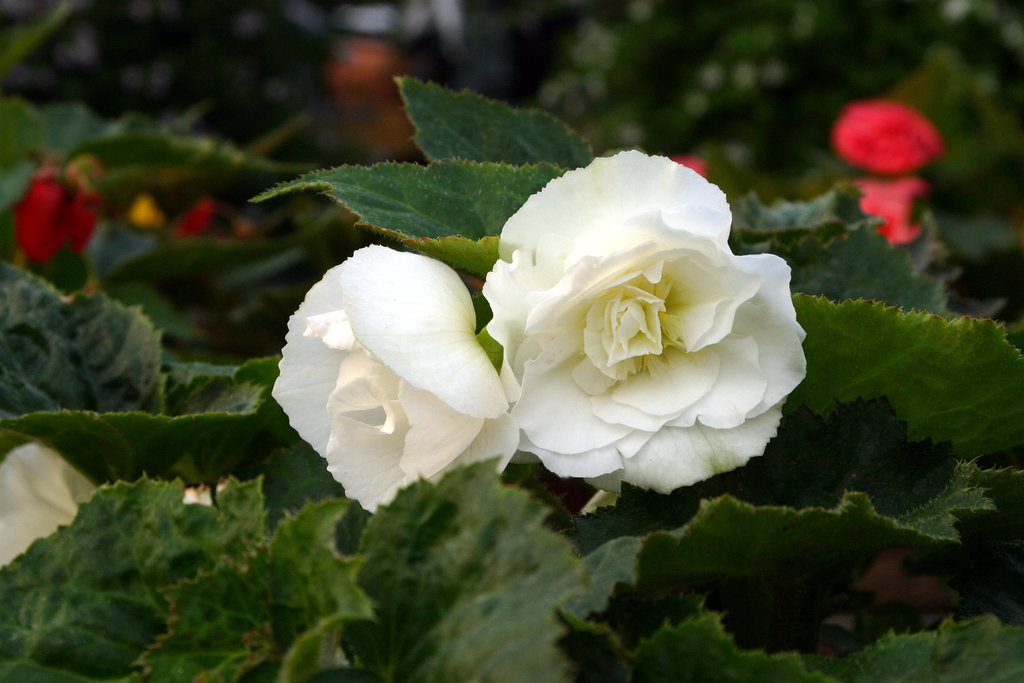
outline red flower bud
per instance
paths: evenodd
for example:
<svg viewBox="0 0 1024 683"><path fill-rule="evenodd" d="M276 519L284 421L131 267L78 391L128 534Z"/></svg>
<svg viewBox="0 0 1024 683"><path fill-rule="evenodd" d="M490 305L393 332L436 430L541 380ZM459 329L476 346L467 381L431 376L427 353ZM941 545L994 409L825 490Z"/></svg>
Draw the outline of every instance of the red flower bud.
<svg viewBox="0 0 1024 683"><path fill-rule="evenodd" d="M911 242L921 234L920 224L910 223L911 215L915 199L926 195L929 188L926 182L915 176L893 180L862 179L855 182L863 193L860 202L861 209L867 214L882 218L886 222L877 230L893 244L903 244Z"/></svg>
<svg viewBox="0 0 1024 683"><path fill-rule="evenodd" d="M80 252L85 246L92 234L96 223L96 210L99 199L94 193L79 191L72 196L50 171L42 171L33 179L26 194L15 207L15 233L18 244L30 261L45 262L52 258L66 242L70 242L73 251Z"/></svg>
<svg viewBox="0 0 1024 683"><path fill-rule="evenodd" d="M71 200L63 205L59 219L70 242L72 251L77 253L82 251L93 233L97 220L96 213L99 203L98 195L84 191L79 191Z"/></svg>
<svg viewBox="0 0 1024 683"><path fill-rule="evenodd" d="M204 197L197 202L184 214L177 221L175 232L178 236L185 237L195 236L203 232L209 225L216 212L216 201L210 197Z"/></svg>
<svg viewBox="0 0 1024 683"><path fill-rule="evenodd" d="M914 172L922 166L940 157L944 151L943 140L931 122L915 110L896 102L880 100L868 100L852 103L845 108L833 128L831 136L832 145L838 155L849 163L875 173L897 174Z"/></svg>
<svg viewBox="0 0 1024 683"><path fill-rule="evenodd" d="M56 228L58 216L65 197L65 190L51 175L39 175L32 180L27 192L15 207L15 231L17 242L30 261L43 262L53 257L60 249L64 241L63 234Z"/></svg>

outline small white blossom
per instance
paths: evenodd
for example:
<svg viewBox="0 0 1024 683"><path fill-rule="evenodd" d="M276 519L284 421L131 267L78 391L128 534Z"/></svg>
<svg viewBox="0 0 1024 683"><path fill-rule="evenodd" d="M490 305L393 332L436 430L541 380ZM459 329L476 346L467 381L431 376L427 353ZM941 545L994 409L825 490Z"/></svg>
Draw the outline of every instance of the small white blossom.
<svg viewBox="0 0 1024 683"><path fill-rule="evenodd" d="M327 460L330 473L346 488L346 494L371 511L392 499L398 489L420 478L435 478L456 465L496 458L502 469L514 453L518 438L499 376L475 336L475 315L469 293L459 276L444 263L422 256L375 246L362 249L341 265L330 270L310 291L290 321L277 381L273 393L299 434Z"/></svg>

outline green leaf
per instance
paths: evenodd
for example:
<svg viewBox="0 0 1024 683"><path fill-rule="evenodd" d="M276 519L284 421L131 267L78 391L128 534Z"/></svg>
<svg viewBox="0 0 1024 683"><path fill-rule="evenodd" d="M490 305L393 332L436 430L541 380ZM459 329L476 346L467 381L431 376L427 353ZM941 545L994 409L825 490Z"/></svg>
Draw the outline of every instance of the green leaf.
<svg viewBox="0 0 1024 683"><path fill-rule="evenodd" d="M169 608L159 589L230 562L242 563L252 547L263 541L262 503L258 483L240 484L234 481L218 496L217 508L183 504L181 482L161 483L144 480L133 484L119 483L102 489L88 502L83 504L72 524L35 543L20 557L0 570L0 680L104 680L128 676L133 670L133 663L163 630Z"/></svg>
<svg viewBox="0 0 1024 683"><path fill-rule="evenodd" d="M990 541L1012 541L1024 538L1024 471L1013 468L1002 469L976 469L971 474L970 484L983 488L986 497L993 501L996 510L974 511L961 516L960 533L966 539Z"/></svg>
<svg viewBox="0 0 1024 683"><path fill-rule="evenodd" d="M728 496L702 501L699 511L687 524L670 532L658 531L648 536L639 555L637 586L646 591L682 586L695 586L728 578L779 577L796 580L826 569L865 559L884 549L894 547L931 547L957 540L945 533L933 534L928 525L913 520L907 523L879 515L872 507L868 496L861 492L846 492L834 509L810 508L802 510L773 506L756 507ZM952 481L929 516L943 518L961 509L989 505L977 492L964 501L965 475Z"/></svg>
<svg viewBox="0 0 1024 683"><path fill-rule="evenodd" d="M1002 623L1024 627L1024 542L1018 541L1013 543L996 543L988 545L982 553L976 549L970 554L971 564L969 570L960 573L949 580L950 587L957 591L957 618L973 617L989 614L996 616Z"/></svg>
<svg viewBox="0 0 1024 683"><path fill-rule="evenodd" d="M0 169L8 168L22 160L31 153L39 150L44 141L44 127L42 119L32 107L22 100L11 98L0 99L0 130L4 131L0 138Z"/></svg>
<svg viewBox="0 0 1024 683"><path fill-rule="evenodd" d="M44 122L47 149L65 155L88 141L114 135L123 131L128 124L119 120L110 121L102 119L80 102L59 102L46 105L39 110Z"/></svg>
<svg viewBox="0 0 1024 683"><path fill-rule="evenodd" d="M739 649L723 628L719 616L706 612L674 626L665 626L651 638L641 643L636 652L636 665L632 680L636 683L707 683L743 681L790 683L794 682L827 683L832 679L822 674L808 671L800 657L794 654L767 654L762 651L744 651Z"/></svg>
<svg viewBox="0 0 1024 683"><path fill-rule="evenodd" d="M995 619L990 618L961 623L945 621L937 631L906 635L887 635L866 649L840 659L821 657L806 657L805 662L809 668L816 669L847 683L886 681L926 681L930 683L961 683L965 681L978 681L1008 683L1021 680L1024 675L1024 662L1020 655L1024 648L1024 630L1000 625Z"/></svg>
<svg viewBox="0 0 1024 683"><path fill-rule="evenodd" d="M284 660L283 671L287 680L303 680L321 669L344 663L345 659L339 649L338 630L348 621L370 619L374 615L371 603L355 582L361 561L340 557L335 549L335 529L349 507L349 501L335 499L312 504L304 508L297 516L285 518L278 527L270 548L273 571L271 577L273 629L276 641L283 648L290 648Z"/></svg>
<svg viewBox="0 0 1024 683"><path fill-rule="evenodd" d="M565 609L580 619L585 619L589 614L602 612L606 607L618 584L634 585L636 577L636 558L642 546L642 540L634 536L625 536L609 541L583 558L582 564L591 583L587 592L573 597L565 604Z"/></svg>
<svg viewBox="0 0 1024 683"><path fill-rule="evenodd" d="M796 295L794 299L798 320L808 334L804 346L807 362L807 377L789 397L785 408L790 413L803 403L820 415L828 413L836 403L847 403L859 398L886 397L898 419L907 423L910 440L951 441L958 455L969 457L1024 443L1024 404L1019 387L1024 386L1024 362L1018 350L1005 341L1005 331L993 321L962 318L951 320L923 313L908 313L876 303L853 301L835 305L824 299Z"/></svg>
<svg viewBox="0 0 1024 683"><path fill-rule="evenodd" d="M493 235L474 240L459 236L448 236L435 239L427 238L410 238L403 241L406 245L427 255L446 262L457 268L479 276L486 276L499 258L498 237Z"/></svg>
<svg viewBox="0 0 1024 683"><path fill-rule="evenodd" d="M491 462L455 470L435 485L422 482L400 492L393 503L377 512L364 533L362 550L365 560L358 581L377 606L376 622L351 624L346 630L346 641L364 665L388 680L566 681L566 663L554 645L561 635L555 608L569 595L583 586L578 564L564 540L543 527L547 510L521 491L501 485Z"/></svg>
<svg viewBox="0 0 1024 683"><path fill-rule="evenodd" d="M17 203L25 194L28 188L36 167L33 162L25 160L17 162L8 168L0 169L0 214L6 211Z"/></svg>
<svg viewBox="0 0 1024 683"><path fill-rule="evenodd" d="M262 476L264 496L267 504L267 521L270 528L274 528L287 513L295 513L310 502L331 498L344 497L344 489L327 470L325 460L303 441L293 449L280 450L260 463L254 472Z"/></svg>
<svg viewBox="0 0 1024 683"><path fill-rule="evenodd" d="M939 313L946 313L946 300L941 282L916 273L907 252L892 245L875 230L879 220L862 212L859 206L859 192L854 186L839 186L824 195L802 202L779 202L767 207L755 197L741 198L734 209L733 241L739 253L774 253L786 259L793 271L791 287L794 292L824 296L835 301L860 298L884 301L890 305Z"/></svg>
<svg viewBox="0 0 1024 683"><path fill-rule="evenodd" d="M221 567L165 589L164 595L169 604L168 632L158 637L156 643L139 661L147 673L146 682L155 683L201 680L200 675L220 676L227 680L234 680L273 654L276 648L269 629L270 618L267 590L269 579L269 567L266 556L261 554L248 560L243 568Z"/></svg>
<svg viewBox="0 0 1024 683"><path fill-rule="evenodd" d="M69 303L45 282L7 264L0 264L0 418L9 418L34 411L72 409L101 411L156 411L161 405L162 376L159 371L160 348L159 339L148 320L99 294L76 298Z"/></svg>
<svg viewBox="0 0 1024 683"><path fill-rule="evenodd" d="M559 646L570 658L576 666L574 683L627 683L631 681L630 668L626 661L626 652L617 641L615 634L607 625L569 617L565 619L570 632L559 641Z"/></svg>
<svg viewBox="0 0 1024 683"><path fill-rule="evenodd" d="M206 335L181 314L176 309L173 303L153 286L138 282L111 285L105 288L106 295L126 306L137 306L164 335L185 341L194 341L203 339Z"/></svg>
<svg viewBox="0 0 1024 683"><path fill-rule="evenodd" d="M262 663L279 659L284 652L283 680L305 680L319 669L323 653L337 651L338 643L333 631L351 619L365 619L373 616L370 604L355 582L359 560L341 558L334 549L335 528L350 504L344 500L333 500L305 507L299 514L282 522L269 546L240 566L220 567L164 591L172 607L168 631L140 661L151 673L149 680L170 682L220 676L232 681Z"/></svg>
<svg viewBox="0 0 1024 683"><path fill-rule="evenodd" d="M568 169L587 166L594 156L585 140L552 116L537 110L519 110L471 92L455 93L442 87L401 76L397 81L410 119L418 129L414 140L429 159L461 159L484 162L502 162L521 165L545 162Z"/></svg>
<svg viewBox="0 0 1024 683"><path fill-rule="evenodd" d="M700 491L692 487L681 489L667 495L625 484L615 505L601 507L592 513L575 517L571 534L578 552L582 555L588 555L612 539L624 536L643 536L653 531L674 529L686 523L697 512L700 498Z"/></svg>
<svg viewBox="0 0 1024 683"><path fill-rule="evenodd" d="M515 167L503 164L456 161L440 161L427 166L393 163L378 164L372 167L344 166L308 174L267 191L257 197L258 201L297 191L319 191L345 206L360 217L363 224L406 241L412 247L420 237L434 239L457 235L473 240L499 235L504 223L526 200L552 179L562 174L562 170L549 165Z"/></svg>
<svg viewBox="0 0 1024 683"><path fill-rule="evenodd" d="M21 61L59 28L71 12L72 6L70 2L60 2L51 10L32 22L13 26L0 33L0 81L2 81L10 69Z"/></svg>
<svg viewBox="0 0 1024 683"><path fill-rule="evenodd" d="M142 475L157 476L179 475L193 483L214 483L221 477L233 473L240 464L265 457L274 449L291 441L289 430L282 434L281 422L285 419L276 403L266 400L275 375L277 358L252 360L236 369L231 379L217 375L196 377L183 386L172 386L167 407L173 411L205 411L217 409L221 412L183 412L179 415L154 415L143 413L100 413L81 411L39 412L0 421L0 429L36 439L51 446L88 477L97 482L137 478Z"/></svg>
<svg viewBox="0 0 1024 683"><path fill-rule="evenodd" d="M273 240L260 239L237 241L201 237L169 241L112 264L103 277L105 283L148 282L174 280L194 281L198 275L209 276L223 275L231 268L253 264L300 248L298 237Z"/></svg>
<svg viewBox="0 0 1024 683"><path fill-rule="evenodd" d="M947 244L967 259L973 261L980 261L993 252L1004 251L1015 248L1019 242L1018 232L1015 226L1004 217L992 214L964 216L946 213L937 213L935 219L942 236Z"/></svg>
<svg viewBox="0 0 1024 683"><path fill-rule="evenodd" d="M123 167L146 167L183 168L195 171L215 171L222 173L237 171L280 172L295 167L280 164L259 156L250 155L226 141L200 136L186 136L164 131L127 131L108 136L89 139L70 151L69 157L88 155L96 158L108 169Z"/></svg>
<svg viewBox="0 0 1024 683"><path fill-rule="evenodd" d="M756 195L741 198L732 206L733 220L733 233L744 242L761 240L770 235L793 231L810 232L831 226L841 231L849 228L876 225L878 220L864 213L859 204L860 192L853 186L841 185L818 197L807 201L779 201L769 206L762 203Z"/></svg>
<svg viewBox="0 0 1024 683"><path fill-rule="evenodd" d="M850 299L867 299L882 301L891 306L943 314L946 310L946 297L941 283L927 276L916 274L906 252L893 246L881 235L871 229L860 229L835 237L825 246L821 246L811 237L799 249L786 254L793 270L791 291L814 295L822 295L834 301Z"/></svg>
<svg viewBox="0 0 1024 683"><path fill-rule="evenodd" d="M783 505L799 509L813 507L833 507L846 491L860 491L868 494L874 508L881 514L898 519L928 504L948 487L957 465L948 444L935 445L929 441L907 442L905 425L897 421L883 399L837 406L827 418L820 418L804 407L785 417L776 436L768 445L763 456L752 460L735 473L739 483L737 497L756 505ZM956 538L951 519L942 535Z"/></svg>

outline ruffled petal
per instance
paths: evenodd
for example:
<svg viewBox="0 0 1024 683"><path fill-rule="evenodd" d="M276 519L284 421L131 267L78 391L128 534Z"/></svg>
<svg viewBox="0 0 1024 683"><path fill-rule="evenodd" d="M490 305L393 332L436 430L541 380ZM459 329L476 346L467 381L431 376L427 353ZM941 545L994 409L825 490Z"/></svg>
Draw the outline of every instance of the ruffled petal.
<svg viewBox="0 0 1024 683"><path fill-rule="evenodd" d="M341 285L338 279L340 266L330 269L321 280L311 288L296 312L290 317L279 369L279 376L275 383L272 394L288 416L291 426L322 456L326 455L331 426L331 420L326 408L328 400L335 387L339 366L350 351L327 347L323 340L315 336L307 336L310 317L327 316L336 320L339 312L343 313ZM326 333L327 327L323 326L320 331Z"/></svg>
<svg viewBox="0 0 1024 683"><path fill-rule="evenodd" d="M683 214L689 211L702 215L688 229L704 231L722 244L728 236L729 220L728 204L722 191L691 170L664 157L651 157L635 151L625 151L610 157L595 159L588 167L570 171L548 183L542 190L529 198L504 226L499 244L501 257L507 261L516 249L525 249L532 259L542 238L553 233L574 240L603 231L613 231L625 221L647 208ZM715 211L719 217L717 221L708 219ZM695 207L711 210L704 213Z"/></svg>
<svg viewBox="0 0 1024 683"><path fill-rule="evenodd" d="M400 462L401 469L412 477L429 478L451 465L476 438L482 429L485 419L465 415L456 411L429 392L423 391L403 382L399 392L401 403L409 420L410 428L405 441L403 455Z"/></svg>
<svg viewBox="0 0 1024 683"><path fill-rule="evenodd" d="M498 375L475 336L475 315L469 292L457 274L442 262L420 255L400 252L380 246L372 246L360 250L340 266L345 308L357 340L400 377L413 386L433 394L461 413L478 417L496 417L507 410L508 403Z"/></svg>
<svg viewBox="0 0 1024 683"><path fill-rule="evenodd" d="M730 471L745 464L750 458L762 455L768 442L776 433L781 417L781 406L777 406L731 429L720 430L698 424L689 428L666 428L654 434L634 456L624 461L621 481L663 493L707 479L719 473ZM613 477L602 481L602 485L613 485Z"/></svg>

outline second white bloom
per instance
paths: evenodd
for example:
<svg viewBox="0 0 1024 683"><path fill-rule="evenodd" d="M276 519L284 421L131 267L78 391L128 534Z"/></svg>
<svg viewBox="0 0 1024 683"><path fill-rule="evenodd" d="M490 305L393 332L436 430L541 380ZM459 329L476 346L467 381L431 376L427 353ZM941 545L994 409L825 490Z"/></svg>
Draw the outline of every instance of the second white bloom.
<svg viewBox="0 0 1024 683"><path fill-rule="evenodd" d="M511 457L519 440L498 375L475 337L475 315L469 293L457 274L444 264L423 256L376 246L364 248L330 271L313 287L290 320L278 378L273 393L299 434L327 460L329 470L346 489L346 494L371 511L392 499L398 489L420 478L434 478L456 465L495 458L502 468Z"/></svg>
<svg viewBox="0 0 1024 683"><path fill-rule="evenodd" d="M500 258L483 289L495 315L487 330L506 349L502 377L515 404L511 412L522 430L521 448L535 454L558 475L589 477L614 490L623 481L664 492L734 468L759 455L778 427L783 400L804 377L803 331L797 324L789 290L790 267L775 255L734 256L727 244L731 215L724 193L695 173L667 159L628 151L565 174L531 197L505 225L500 240Z"/></svg>

